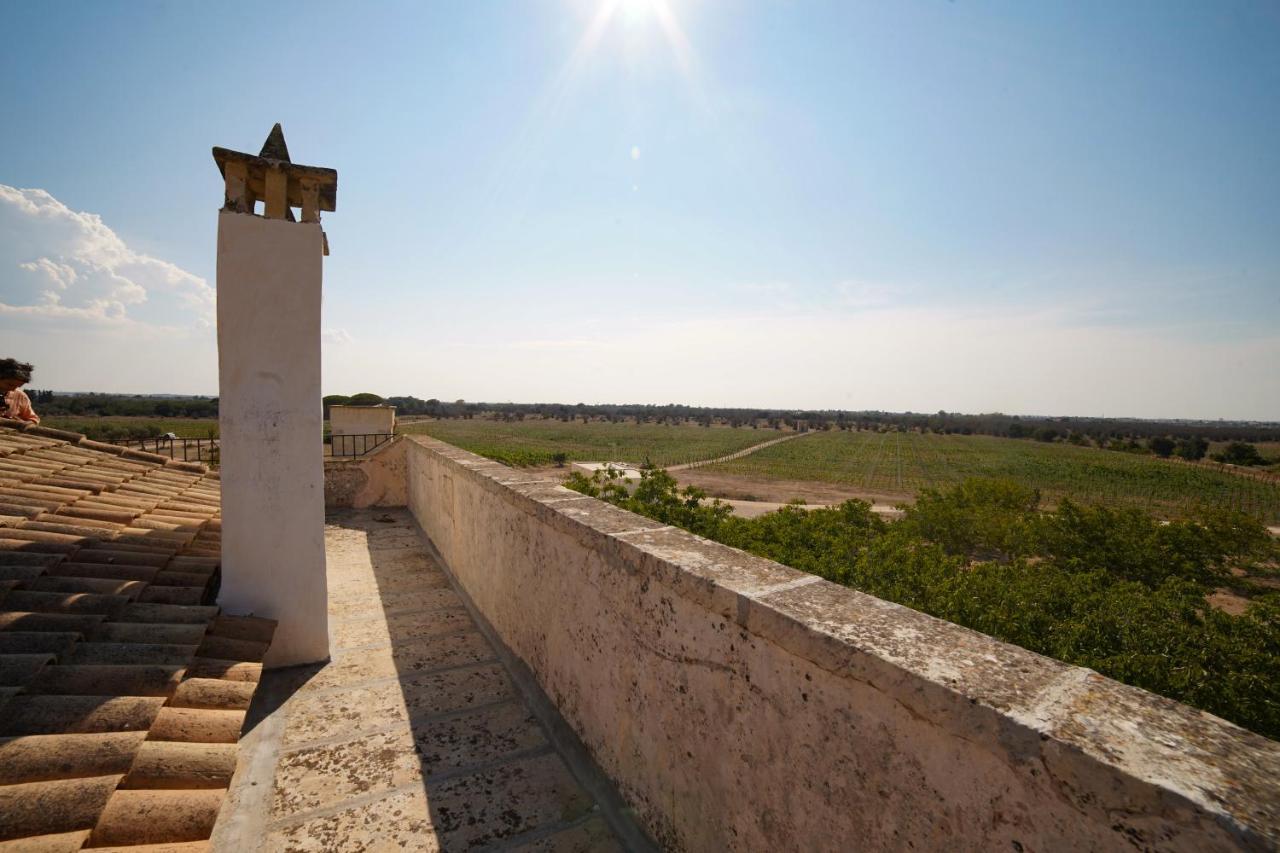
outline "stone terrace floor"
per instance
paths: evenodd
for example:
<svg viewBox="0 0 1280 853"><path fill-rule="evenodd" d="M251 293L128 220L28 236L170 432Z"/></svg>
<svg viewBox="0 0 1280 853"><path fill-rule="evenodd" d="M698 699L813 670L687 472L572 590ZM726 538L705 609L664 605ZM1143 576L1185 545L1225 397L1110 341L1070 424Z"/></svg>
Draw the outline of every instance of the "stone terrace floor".
<svg viewBox="0 0 1280 853"><path fill-rule="evenodd" d="M593 798L578 783L445 575L426 550L415 522L405 509L346 511L330 516L326 527L332 659L326 666L280 670L265 676L242 743L242 764L213 838L217 850L321 851L358 850L423 851L477 849L533 851L621 851Z"/></svg>

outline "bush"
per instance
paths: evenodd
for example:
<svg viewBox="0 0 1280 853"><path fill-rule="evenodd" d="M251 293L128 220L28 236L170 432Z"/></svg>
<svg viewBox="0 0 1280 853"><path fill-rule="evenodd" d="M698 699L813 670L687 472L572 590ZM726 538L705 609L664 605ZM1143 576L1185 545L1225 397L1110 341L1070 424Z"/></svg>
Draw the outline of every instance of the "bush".
<svg viewBox="0 0 1280 853"><path fill-rule="evenodd" d="M1229 464L1244 466L1268 465L1266 458L1262 457L1255 446L1245 442L1236 441L1230 443L1223 452L1213 455L1212 458L1217 461Z"/></svg>
<svg viewBox="0 0 1280 853"><path fill-rule="evenodd" d="M1039 512L1039 494L1014 483L994 480L969 480L946 492L924 491L902 521L886 523L862 500L810 511L794 504L751 520L732 516L729 507L693 488L681 489L665 471L646 471L632 494L614 472L570 476L567 486L650 517L1028 648L1199 707L1274 738L1280 732L1280 592L1258 597L1242 617L1208 608L1204 597L1236 571L1264 572L1275 565L1280 549L1258 521L1238 513L1208 512L1195 519L1164 524L1139 510L1080 505L1066 500L1053 512Z"/></svg>
<svg viewBox="0 0 1280 853"><path fill-rule="evenodd" d="M1178 440L1175 454L1181 458L1190 461L1197 461L1204 458L1207 452L1209 444L1205 439L1198 437L1192 437Z"/></svg>

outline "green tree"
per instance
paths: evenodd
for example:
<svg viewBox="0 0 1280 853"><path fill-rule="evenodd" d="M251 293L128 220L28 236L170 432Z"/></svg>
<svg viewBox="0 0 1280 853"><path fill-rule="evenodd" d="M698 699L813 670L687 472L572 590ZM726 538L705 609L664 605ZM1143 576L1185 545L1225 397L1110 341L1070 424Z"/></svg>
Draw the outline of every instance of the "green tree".
<svg viewBox="0 0 1280 853"><path fill-rule="evenodd" d="M1218 461L1234 465L1247 466L1263 465L1267 464L1267 460L1261 456L1254 444L1238 441L1233 441L1220 454L1214 454L1213 458Z"/></svg>
<svg viewBox="0 0 1280 853"><path fill-rule="evenodd" d="M1204 458L1210 445L1205 439L1197 436L1187 438L1180 439L1174 452L1178 457L1190 461L1197 461Z"/></svg>
<svg viewBox="0 0 1280 853"><path fill-rule="evenodd" d="M330 408L335 405L350 405L351 398L344 395L329 395L322 398L323 416L325 419L329 419Z"/></svg>

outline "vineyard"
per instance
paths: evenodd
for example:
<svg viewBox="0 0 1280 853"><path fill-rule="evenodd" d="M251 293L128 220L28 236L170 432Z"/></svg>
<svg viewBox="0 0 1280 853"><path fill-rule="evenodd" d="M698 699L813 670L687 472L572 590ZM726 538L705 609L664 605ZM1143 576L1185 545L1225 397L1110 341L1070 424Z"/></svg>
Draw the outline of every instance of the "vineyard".
<svg viewBox="0 0 1280 853"><path fill-rule="evenodd" d="M472 420L440 420L400 423L399 432L429 435L467 450L511 465L545 465L554 461L554 454L563 453L568 461L623 461L641 464L647 461L661 468L723 456L778 436L774 430L681 425L535 420L512 422L476 419Z"/></svg>
<svg viewBox="0 0 1280 853"><path fill-rule="evenodd" d="M216 437L218 428L218 418L162 418L122 416L114 417L52 416L41 420L44 426L80 433L97 440L112 440L152 438L171 432L182 438L207 438Z"/></svg>
<svg viewBox="0 0 1280 853"><path fill-rule="evenodd" d="M1177 464L1152 457L1068 445L989 437L887 432L824 432L770 447L735 460L710 466L705 471L776 479L820 481L848 486L873 494L910 496L923 488L942 488L973 476L1008 478L1039 490L1048 504L1064 496L1091 502L1142 507L1164 516L1182 515L1204 505L1242 510L1270 524L1280 523L1280 486L1197 466Z"/></svg>

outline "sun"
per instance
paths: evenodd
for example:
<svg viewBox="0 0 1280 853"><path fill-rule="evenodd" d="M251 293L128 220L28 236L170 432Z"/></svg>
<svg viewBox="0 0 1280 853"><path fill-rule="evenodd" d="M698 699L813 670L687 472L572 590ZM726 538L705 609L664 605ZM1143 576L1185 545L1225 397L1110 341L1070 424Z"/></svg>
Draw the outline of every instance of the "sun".
<svg viewBox="0 0 1280 853"><path fill-rule="evenodd" d="M686 76L691 76L693 69L693 52L674 7L678 4L672 0L602 0L595 7L595 11L577 46L571 64L577 64L594 52L608 29L619 24L625 29L636 33L655 27L668 47L677 65Z"/></svg>
<svg viewBox="0 0 1280 853"><path fill-rule="evenodd" d="M624 21L629 24L635 24L668 11L660 7L666 6L665 0L617 0L618 9Z"/></svg>

